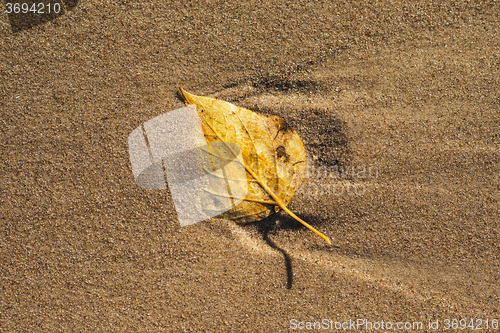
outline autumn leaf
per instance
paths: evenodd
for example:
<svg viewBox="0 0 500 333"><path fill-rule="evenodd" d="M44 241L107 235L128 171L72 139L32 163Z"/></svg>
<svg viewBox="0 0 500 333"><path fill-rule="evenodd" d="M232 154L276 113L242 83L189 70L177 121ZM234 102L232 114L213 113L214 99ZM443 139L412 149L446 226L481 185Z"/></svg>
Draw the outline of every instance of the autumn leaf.
<svg viewBox="0 0 500 333"><path fill-rule="evenodd" d="M194 104L200 117L203 133L207 141L208 152L212 157L212 164L217 160L230 160L236 157L235 147L240 148L247 179L231 179L232 184L239 183L247 188L239 193L246 193L246 198L238 198L239 203L217 217L232 219L237 223L246 223L255 222L277 212L281 209L331 244L330 239L321 233L290 211L287 207L303 180L306 164L306 157L303 144L298 134L281 117L260 115L247 109L236 106L230 103L212 98L193 95L180 88L187 105ZM207 189L210 194L203 208L209 210L217 210L218 195L215 189ZM218 169L215 165L208 172ZM228 177L228 175L221 175L218 177ZM219 143L229 143L224 146Z"/></svg>

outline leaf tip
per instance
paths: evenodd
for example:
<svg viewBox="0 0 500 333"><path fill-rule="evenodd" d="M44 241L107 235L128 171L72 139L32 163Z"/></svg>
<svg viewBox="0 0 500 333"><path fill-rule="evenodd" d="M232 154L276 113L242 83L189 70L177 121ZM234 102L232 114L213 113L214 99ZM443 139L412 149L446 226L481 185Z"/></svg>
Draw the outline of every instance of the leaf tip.
<svg viewBox="0 0 500 333"><path fill-rule="evenodd" d="M185 103L186 105L193 104L193 95L184 90L182 87L179 87L181 93L185 101Z"/></svg>

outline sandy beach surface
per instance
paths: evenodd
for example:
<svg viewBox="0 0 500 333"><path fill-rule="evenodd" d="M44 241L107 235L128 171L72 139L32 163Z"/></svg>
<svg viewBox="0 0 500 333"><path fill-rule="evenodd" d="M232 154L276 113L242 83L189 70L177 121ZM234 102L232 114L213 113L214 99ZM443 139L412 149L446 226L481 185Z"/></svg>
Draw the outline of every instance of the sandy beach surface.
<svg viewBox="0 0 500 333"><path fill-rule="evenodd" d="M443 331L456 320L466 319L469 331L496 331L492 325L500 319L500 203L500 4L496 1L256 1L240 2L190 1L144 2L95 0L61 2L64 14L30 18L7 14L7 1L0 6L0 332L297 332L318 322L317 331L341 331L339 324L357 322L347 331ZM149 119L183 106L178 86L196 94L220 98L255 111L282 116L302 137L308 154L308 175L288 208L334 240L331 247L284 213L244 227L227 220L215 219L180 228L169 190L146 191L135 184L128 155L127 138L131 131Z"/></svg>

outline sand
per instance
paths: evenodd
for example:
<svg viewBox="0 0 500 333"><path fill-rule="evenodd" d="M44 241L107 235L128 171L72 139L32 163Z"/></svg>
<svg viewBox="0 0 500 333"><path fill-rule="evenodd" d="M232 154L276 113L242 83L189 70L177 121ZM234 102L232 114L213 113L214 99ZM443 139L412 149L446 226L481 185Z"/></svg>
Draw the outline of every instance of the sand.
<svg viewBox="0 0 500 333"><path fill-rule="evenodd" d="M111 3L100 1L65 3L65 14L23 25L5 13L5 4L0 15L0 134L1 171L0 192L0 332L114 331L173 332L294 332L314 321L329 327L364 319L373 325L422 322L414 331L444 331L448 320L466 319L478 328L480 320L499 320L500 118L499 5L496 1L445 2L409 1L345 2L251 1L243 4L202 2ZM169 191L144 191L133 182L126 139L132 130L149 119L183 105L176 89L180 86L196 94L214 96L260 112L282 116L301 134L308 153L308 176L288 208L334 240L332 247L284 214L245 227L218 218L180 229ZM369 331L367 324L355 327L357 331ZM428 328L437 321L438 330Z"/></svg>

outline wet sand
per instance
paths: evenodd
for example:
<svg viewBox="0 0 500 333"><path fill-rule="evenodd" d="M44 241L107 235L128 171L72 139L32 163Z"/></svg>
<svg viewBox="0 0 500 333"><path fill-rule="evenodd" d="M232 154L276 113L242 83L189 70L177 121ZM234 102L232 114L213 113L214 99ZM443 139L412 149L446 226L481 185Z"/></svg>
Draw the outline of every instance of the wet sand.
<svg viewBox="0 0 500 333"><path fill-rule="evenodd" d="M432 5L426 2L356 2L328 4L277 1L236 5L219 3L117 4L101 1L64 6L65 14L34 26L11 27L4 5L0 19L0 84L1 206L0 235L0 332L104 331L185 332L271 332L294 331L293 323L329 320L339 323L364 319L373 323L423 322L425 332L429 321L439 321L439 330L445 329L446 319L500 319L499 309L500 85L498 3L489 1ZM300 133L308 153L308 176L288 208L334 240L331 247L284 213L245 227L220 218L180 228L169 191L144 191L133 182L126 139L132 130L149 119L184 105L176 89L180 86L198 95L210 95L259 112L280 115Z"/></svg>

